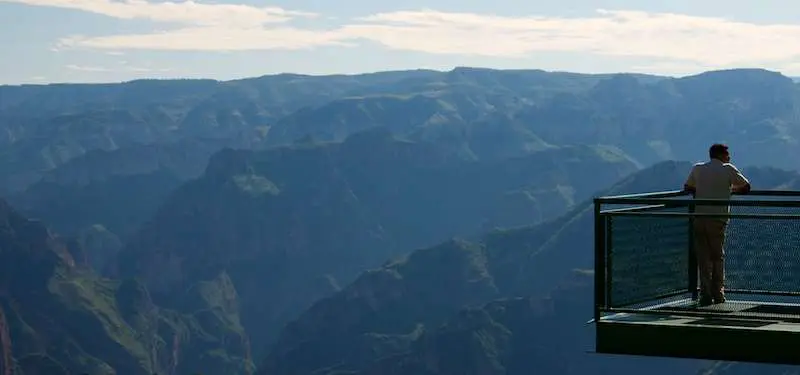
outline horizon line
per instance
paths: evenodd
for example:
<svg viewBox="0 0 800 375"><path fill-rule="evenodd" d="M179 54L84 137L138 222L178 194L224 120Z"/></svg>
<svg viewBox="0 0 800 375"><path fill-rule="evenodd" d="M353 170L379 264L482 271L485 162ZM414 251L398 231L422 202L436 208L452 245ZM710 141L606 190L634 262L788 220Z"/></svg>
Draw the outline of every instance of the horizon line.
<svg viewBox="0 0 800 375"><path fill-rule="evenodd" d="M47 86L82 85L114 85L145 81L212 81L218 83L236 82L270 77L291 76L320 78L333 77L352 77L409 72L415 72L450 73L460 69L485 70L503 72L541 72L553 74L566 74L590 76L604 76L623 75L646 76L655 78L676 79L691 77L709 73L732 71L761 71L777 73L800 84L800 76L787 75L780 71L757 67L722 68L706 70L682 75L650 73L629 71L589 72L562 70L549 70L537 68L494 68L482 66L465 66L456 66L450 69L418 68L380 70L351 73L318 73L284 72L225 79L204 78L200 77L193 78L174 76L176 77L163 77L141 78L117 81L95 82L54 82L4 84L0 82L0 87Z"/></svg>

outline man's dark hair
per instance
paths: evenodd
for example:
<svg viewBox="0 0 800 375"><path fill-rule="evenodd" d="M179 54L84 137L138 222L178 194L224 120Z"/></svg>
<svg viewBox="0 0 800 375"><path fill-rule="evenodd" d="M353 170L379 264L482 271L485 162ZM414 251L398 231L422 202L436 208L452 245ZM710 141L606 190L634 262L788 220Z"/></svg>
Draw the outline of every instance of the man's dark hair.
<svg viewBox="0 0 800 375"><path fill-rule="evenodd" d="M718 158L728 152L728 146L724 144L718 143L714 143L709 149L709 157L712 158Z"/></svg>

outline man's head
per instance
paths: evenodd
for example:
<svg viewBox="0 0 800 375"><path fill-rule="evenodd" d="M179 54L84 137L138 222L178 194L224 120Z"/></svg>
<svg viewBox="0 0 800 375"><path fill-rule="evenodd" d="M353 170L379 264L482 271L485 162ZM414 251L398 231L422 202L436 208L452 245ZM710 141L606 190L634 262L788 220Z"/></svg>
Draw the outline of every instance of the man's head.
<svg viewBox="0 0 800 375"><path fill-rule="evenodd" d="M717 159L725 163L730 162L730 156L728 146L724 144L717 143L712 145L709 149L709 157L712 159Z"/></svg>

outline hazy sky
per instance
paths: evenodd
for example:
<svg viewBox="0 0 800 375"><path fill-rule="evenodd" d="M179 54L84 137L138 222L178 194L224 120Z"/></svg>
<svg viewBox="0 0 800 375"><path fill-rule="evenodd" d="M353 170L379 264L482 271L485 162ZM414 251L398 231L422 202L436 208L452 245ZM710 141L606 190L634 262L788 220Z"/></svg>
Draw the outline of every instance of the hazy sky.
<svg viewBox="0 0 800 375"><path fill-rule="evenodd" d="M783 72L788 75L800 75L800 0L673 0L669 1L635 0L408 0L404 1L334 0L204 0L177 2L138 0L0 0L0 41L4 47L0 61L0 83L89 82L115 82L145 77L164 78L172 77L228 79L286 72L314 74L349 73L420 68L447 70L459 65L501 68L531 68L585 72L644 72L682 76L707 70L740 67L759 67Z"/></svg>

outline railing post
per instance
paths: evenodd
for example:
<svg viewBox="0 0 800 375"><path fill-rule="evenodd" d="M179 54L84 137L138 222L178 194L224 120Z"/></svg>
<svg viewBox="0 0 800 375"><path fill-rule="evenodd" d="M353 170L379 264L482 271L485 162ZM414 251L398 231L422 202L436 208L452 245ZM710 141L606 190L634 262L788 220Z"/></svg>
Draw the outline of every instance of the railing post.
<svg viewBox="0 0 800 375"><path fill-rule="evenodd" d="M595 247L594 255L595 261L594 284L594 316L595 322L599 322L601 315L601 309L606 308L606 264L605 259L606 253L605 218L601 213L601 203L595 200L594 205L594 233Z"/></svg>
<svg viewBox="0 0 800 375"><path fill-rule="evenodd" d="M614 223L612 219L613 215L603 215L602 218L603 232L605 243L604 248L605 262L604 266L605 272L605 306L610 307L614 307L613 294L613 284L614 280L613 263L614 259L613 258L614 252L612 234L613 236L613 227Z"/></svg>
<svg viewBox="0 0 800 375"><path fill-rule="evenodd" d="M694 230L695 210L695 204L691 201L688 206L689 217L688 224L688 260L687 264L688 290L691 293L693 301L698 299L698 269L697 260L695 252Z"/></svg>

